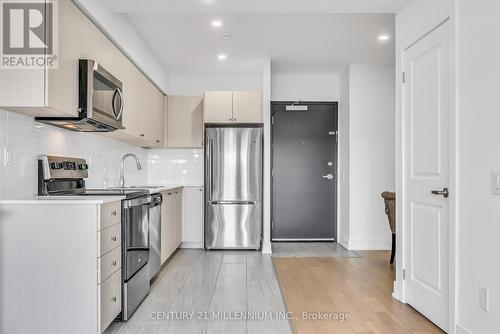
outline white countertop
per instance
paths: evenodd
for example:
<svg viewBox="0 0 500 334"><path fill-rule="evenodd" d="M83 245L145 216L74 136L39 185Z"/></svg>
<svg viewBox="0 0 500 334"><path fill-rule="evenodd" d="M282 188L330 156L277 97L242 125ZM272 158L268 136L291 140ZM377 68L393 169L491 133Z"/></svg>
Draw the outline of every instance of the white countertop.
<svg viewBox="0 0 500 334"><path fill-rule="evenodd" d="M0 205L39 204L59 205L62 204L104 204L120 200L125 199L125 196L38 196L35 195L23 197L15 198L0 199ZM154 188L148 188L150 194L161 192L184 187L204 187L201 185L187 185L174 184L170 185L160 185Z"/></svg>
<svg viewBox="0 0 500 334"><path fill-rule="evenodd" d="M5 205L34 204L41 205L39 204L48 205L75 204L104 204L121 200L125 198L125 196L51 196L29 196L25 197L16 198L8 199L0 199L0 205Z"/></svg>

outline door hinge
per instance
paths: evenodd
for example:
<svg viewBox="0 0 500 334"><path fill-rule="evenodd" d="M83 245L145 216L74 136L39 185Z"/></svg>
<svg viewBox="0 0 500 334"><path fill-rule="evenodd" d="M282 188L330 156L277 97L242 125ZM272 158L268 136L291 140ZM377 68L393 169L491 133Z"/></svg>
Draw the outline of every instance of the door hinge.
<svg viewBox="0 0 500 334"><path fill-rule="evenodd" d="M402 82L405 83L406 83L406 76L404 71L402 74Z"/></svg>
<svg viewBox="0 0 500 334"><path fill-rule="evenodd" d="M405 280L406 276L406 271L407 270L403 269L402 274L402 279Z"/></svg>

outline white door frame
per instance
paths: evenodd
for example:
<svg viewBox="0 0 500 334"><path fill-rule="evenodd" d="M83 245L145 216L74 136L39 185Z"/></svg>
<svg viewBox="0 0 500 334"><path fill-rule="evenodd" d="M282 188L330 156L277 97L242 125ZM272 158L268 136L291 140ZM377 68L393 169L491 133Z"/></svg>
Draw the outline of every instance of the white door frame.
<svg viewBox="0 0 500 334"><path fill-rule="evenodd" d="M454 334L456 330L456 307L455 303L456 289L456 276L457 230L458 213L457 209L458 197L458 156L457 152L458 142L458 122L456 96L457 79L455 74L456 62L455 21L453 17L448 17L433 28L411 43L398 55L402 65L401 71L404 69L405 51L444 24L450 24L450 66L451 70L450 87L450 188L452 192L449 198L449 257L449 326L448 333ZM405 173L407 167L405 163L405 144L406 133L404 124L406 119L405 111L404 85L401 73L397 73L397 85L401 86L400 93L399 108L396 133L398 142L397 163L399 170L396 175L397 181L397 231L397 242L396 271L397 275L393 297L406 304L406 286L403 278L406 258L408 254L405 253L406 240L404 238L407 223L404 219L405 215L405 208L403 204L406 200Z"/></svg>

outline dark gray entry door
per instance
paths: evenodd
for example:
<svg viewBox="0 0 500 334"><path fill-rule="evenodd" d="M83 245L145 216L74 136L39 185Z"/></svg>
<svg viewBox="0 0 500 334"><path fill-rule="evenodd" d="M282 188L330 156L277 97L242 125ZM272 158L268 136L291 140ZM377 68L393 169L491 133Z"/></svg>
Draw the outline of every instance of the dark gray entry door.
<svg viewBox="0 0 500 334"><path fill-rule="evenodd" d="M337 103L300 103L301 106L307 106L307 111L301 110L286 110L292 103L278 102L272 102L272 185L273 189L272 208L272 240L336 240L337 164ZM301 109L295 107L289 109Z"/></svg>

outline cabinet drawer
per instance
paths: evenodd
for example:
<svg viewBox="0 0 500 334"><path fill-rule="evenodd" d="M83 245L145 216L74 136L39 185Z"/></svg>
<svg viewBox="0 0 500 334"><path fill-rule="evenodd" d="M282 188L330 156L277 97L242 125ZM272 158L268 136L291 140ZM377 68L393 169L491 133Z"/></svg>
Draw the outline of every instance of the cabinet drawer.
<svg viewBox="0 0 500 334"><path fill-rule="evenodd" d="M101 213L99 230L101 230L121 222L121 201L114 202L101 205Z"/></svg>
<svg viewBox="0 0 500 334"><path fill-rule="evenodd" d="M121 268L121 247L117 247L111 251L98 259L99 273L99 279L98 284L104 281L110 276L117 270Z"/></svg>
<svg viewBox="0 0 500 334"><path fill-rule="evenodd" d="M101 334L106 329L121 311L121 270L119 270L111 276L100 285L100 305L101 307L100 314Z"/></svg>
<svg viewBox="0 0 500 334"><path fill-rule="evenodd" d="M99 256L102 256L121 244L121 224L116 224L112 226L104 229L98 232L98 239L100 247Z"/></svg>

